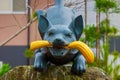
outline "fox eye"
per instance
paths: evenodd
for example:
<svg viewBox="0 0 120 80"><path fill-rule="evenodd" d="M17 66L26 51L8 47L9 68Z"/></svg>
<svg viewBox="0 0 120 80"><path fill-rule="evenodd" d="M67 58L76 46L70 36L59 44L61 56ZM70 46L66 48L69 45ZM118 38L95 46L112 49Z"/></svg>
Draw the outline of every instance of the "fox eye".
<svg viewBox="0 0 120 80"><path fill-rule="evenodd" d="M55 33L52 32L49 32L48 35L51 36Z"/></svg>
<svg viewBox="0 0 120 80"><path fill-rule="evenodd" d="M73 35L71 33L67 33L66 35L67 37L71 37Z"/></svg>

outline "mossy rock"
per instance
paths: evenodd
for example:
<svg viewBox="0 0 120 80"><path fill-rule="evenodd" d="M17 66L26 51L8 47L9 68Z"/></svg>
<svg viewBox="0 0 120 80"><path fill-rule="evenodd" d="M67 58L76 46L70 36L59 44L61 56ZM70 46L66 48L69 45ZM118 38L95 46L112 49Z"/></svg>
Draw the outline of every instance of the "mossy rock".
<svg viewBox="0 0 120 80"><path fill-rule="evenodd" d="M86 71L83 75L75 76L77 75L72 75L70 71L70 68L72 67L68 66L51 66L49 67L47 72L38 72L34 70L33 66L20 66L16 67L11 70L0 78L0 80L113 80L111 79L100 69L96 67L88 67Z"/></svg>

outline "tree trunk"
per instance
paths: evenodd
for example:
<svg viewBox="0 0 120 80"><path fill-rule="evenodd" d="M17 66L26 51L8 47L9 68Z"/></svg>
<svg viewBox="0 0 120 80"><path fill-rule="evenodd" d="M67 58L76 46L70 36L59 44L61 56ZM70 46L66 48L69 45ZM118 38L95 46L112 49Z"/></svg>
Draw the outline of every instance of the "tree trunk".
<svg viewBox="0 0 120 80"><path fill-rule="evenodd" d="M96 41L96 61L98 64L98 61L100 57L100 39L97 38ZM100 11L96 12L96 32L99 33L100 33L100 12L98 12Z"/></svg>
<svg viewBox="0 0 120 80"><path fill-rule="evenodd" d="M85 15L85 17L84 15L85 19L85 28L87 25L87 0L84 0L85 6L85 13L84 11ZM86 34L85 36L85 44L86 42Z"/></svg>
<svg viewBox="0 0 120 80"><path fill-rule="evenodd" d="M108 42L108 35L109 23L108 17L108 13L106 13L106 45Z"/></svg>
<svg viewBox="0 0 120 80"><path fill-rule="evenodd" d="M87 0L84 0L85 4L85 28L87 24Z"/></svg>

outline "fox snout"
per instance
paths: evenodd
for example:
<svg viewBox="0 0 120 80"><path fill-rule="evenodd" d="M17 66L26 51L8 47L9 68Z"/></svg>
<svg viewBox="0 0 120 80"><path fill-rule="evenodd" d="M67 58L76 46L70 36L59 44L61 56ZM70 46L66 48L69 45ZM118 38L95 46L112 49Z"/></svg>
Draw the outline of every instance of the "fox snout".
<svg viewBox="0 0 120 80"><path fill-rule="evenodd" d="M62 46L60 47L65 46L65 42L62 40L57 38L57 40L56 38L53 42L53 47L59 47Z"/></svg>

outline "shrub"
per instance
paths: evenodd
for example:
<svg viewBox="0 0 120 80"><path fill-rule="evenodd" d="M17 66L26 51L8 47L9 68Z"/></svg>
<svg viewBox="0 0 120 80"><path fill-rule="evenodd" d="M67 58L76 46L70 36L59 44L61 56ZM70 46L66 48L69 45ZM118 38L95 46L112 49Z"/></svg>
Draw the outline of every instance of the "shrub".
<svg viewBox="0 0 120 80"><path fill-rule="evenodd" d="M0 77L4 75L5 73L9 71L11 67L10 66L9 64L3 64L1 68L0 69Z"/></svg>

